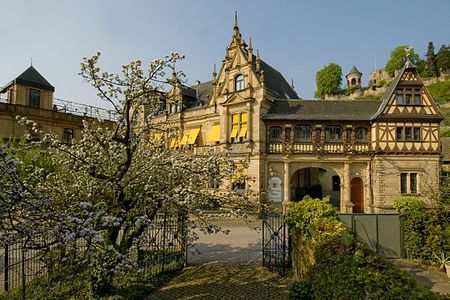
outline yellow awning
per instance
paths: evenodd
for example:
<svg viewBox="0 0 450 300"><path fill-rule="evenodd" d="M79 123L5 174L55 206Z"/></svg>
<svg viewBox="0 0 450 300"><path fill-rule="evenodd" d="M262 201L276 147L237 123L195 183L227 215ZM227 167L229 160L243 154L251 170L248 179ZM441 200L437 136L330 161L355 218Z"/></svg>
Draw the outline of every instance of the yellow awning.
<svg viewBox="0 0 450 300"><path fill-rule="evenodd" d="M241 116L241 123L246 123L247 121L247 113L242 113Z"/></svg>
<svg viewBox="0 0 450 300"><path fill-rule="evenodd" d="M191 145L194 144L197 138L200 131L200 128L192 128L194 129L190 129L188 133L189 134L187 142L187 144Z"/></svg>
<svg viewBox="0 0 450 300"><path fill-rule="evenodd" d="M153 139L156 140L161 140L163 138L164 134L165 133L158 133L154 134L154 135Z"/></svg>
<svg viewBox="0 0 450 300"><path fill-rule="evenodd" d="M233 114L232 117L232 124L238 124L239 122L239 114Z"/></svg>
<svg viewBox="0 0 450 300"><path fill-rule="evenodd" d="M247 128L246 124L242 124L241 127L241 128L239 132L239 137L243 137L245 138L247 132Z"/></svg>
<svg viewBox="0 0 450 300"><path fill-rule="evenodd" d="M220 125L213 125L209 131L206 140L206 142L219 142L220 140Z"/></svg>
<svg viewBox="0 0 450 300"><path fill-rule="evenodd" d="M185 130L183 134L183 137L182 137L180 142L179 145L186 145L188 141L189 135L189 130Z"/></svg>
<svg viewBox="0 0 450 300"><path fill-rule="evenodd" d="M238 132L238 126L236 125L235 124L232 128L230 135L230 137L236 138L235 137L237 136Z"/></svg>
<svg viewBox="0 0 450 300"><path fill-rule="evenodd" d="M171 148L175 148L177 145L177 138L172 138L170 141L169 147Z"/></svg>

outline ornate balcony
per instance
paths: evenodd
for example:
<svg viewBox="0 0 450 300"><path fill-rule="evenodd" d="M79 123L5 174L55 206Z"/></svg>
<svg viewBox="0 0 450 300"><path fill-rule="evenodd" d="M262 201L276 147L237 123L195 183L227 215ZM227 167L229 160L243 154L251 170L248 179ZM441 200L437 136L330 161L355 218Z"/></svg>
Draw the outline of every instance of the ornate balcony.
<svg viewBox="0 0 450 300"><path fill-rule="evenodd" d="M353 144L331 142L319 143L299 143L277 142L271 142L273 141L267 143L267 150L268 154L334 154L365 154L371 151L369 142L363 143L351 143Z"/></svg>

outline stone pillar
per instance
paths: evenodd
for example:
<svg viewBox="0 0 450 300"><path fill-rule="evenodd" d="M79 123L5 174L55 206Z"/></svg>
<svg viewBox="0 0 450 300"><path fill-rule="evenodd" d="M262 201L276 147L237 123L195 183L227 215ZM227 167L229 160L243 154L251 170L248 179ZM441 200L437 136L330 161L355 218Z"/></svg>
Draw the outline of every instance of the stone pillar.
<svg viewBox="0 0 450 300"><path fill-rule="evenodd" d="M284 162L284 181L283 179L284 186L283 184L284 190L284 195L282 204L283 206L283 214L286 214L289 206L290 206L291 202L290 197L291 199L291 193L290 178L289 173L290 175L290 167L289 162Z"/></svg>
<svg viewBox="0 0 450 300"><path fill-rule="evenodd" d="M249 141L253 139L253 135L252 118L252 112L251 103L247 103L246 105L247 119L247 140L249 140Z"/></svg>
<svg viewBox="0 0 450 300"><path fill-rule="evenodd" d="M223 107L220 117L221 121L220 138L220 142L223 144L228 142L229 140L230 129L229 128L229 118L228 107Z"/></svg>
<svg viewBox="0 0 450 300"><path fill-rule="evenodd" d="M345 208L345 212L347 213L351 213L354 205L351 201L351 197L350 180L350 163L346 162L347 163L344 163L344 190L344 197L343 197Z"/></svg>

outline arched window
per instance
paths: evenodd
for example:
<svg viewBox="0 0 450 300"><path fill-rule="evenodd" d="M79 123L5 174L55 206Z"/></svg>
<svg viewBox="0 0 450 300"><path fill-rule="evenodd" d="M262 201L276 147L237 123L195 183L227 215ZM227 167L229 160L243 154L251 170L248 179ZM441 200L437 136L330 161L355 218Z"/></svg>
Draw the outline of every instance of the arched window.
<svg viewBox="0 0 450 300"><path fill-rule="evenodd" d="M235 81L235 91L239 91L244 89L244 76L241 74L240 74L236 76Z"/></svg>
<svg viewBox="0 0 450 300"><path fill-rule="evenodd" d="M279 126L273 126L271 127L270 128L270 135L269 137L271 142L281 142L282 132L282 128Z"/></svg>

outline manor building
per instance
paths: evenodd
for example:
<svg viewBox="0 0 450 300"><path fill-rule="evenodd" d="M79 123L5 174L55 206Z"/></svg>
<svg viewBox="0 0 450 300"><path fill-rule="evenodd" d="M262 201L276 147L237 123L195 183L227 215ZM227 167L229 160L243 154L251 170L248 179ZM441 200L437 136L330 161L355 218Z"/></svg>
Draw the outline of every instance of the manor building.
<svg viewBox="0 0 450 300"><path fill-rule="evenodd" d="M175 80L166 98L164 112L156 117L155 121L176 124L182 133L179 138L168 141L168 146L198 152L210 149L229 152L237 162L244 160L248 161L247 176L254 178L253 182L236 182L232 188L245 190L252 189L261 197L273 203L281 203L285 209L292 201L297 201L307 194L318 197L330 196L332 202L342 212L365 213L391 212L393 200L402 197L417 197L423 199L438 189L440 169L440 149L439 126L443 118L418 74L415 66L409 60L398 73L380 101L364 100L300 100L295 90L280 73L261 58L258 51L254 54L251 39L248 46L243 39L236 20L233 33L222 64L218 70L214 67L211 81L196 84L191 87L185 86ZM143 109L138 112L145 118Z"/></svg>

